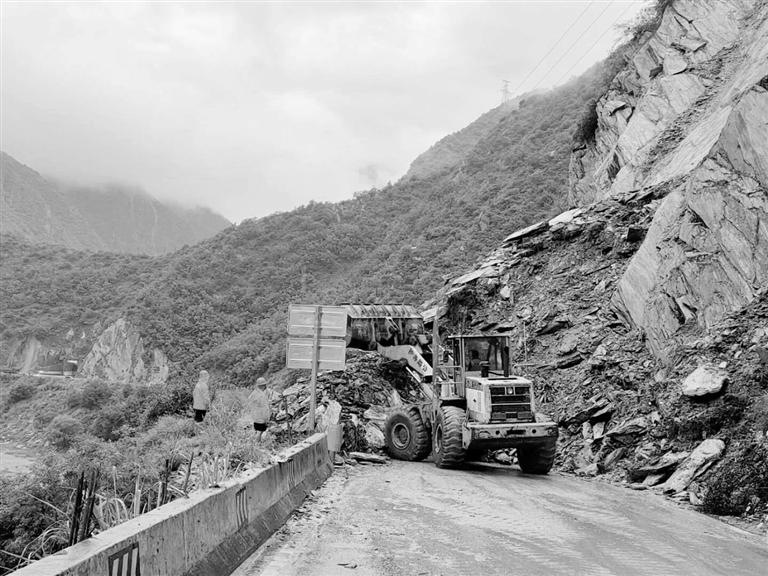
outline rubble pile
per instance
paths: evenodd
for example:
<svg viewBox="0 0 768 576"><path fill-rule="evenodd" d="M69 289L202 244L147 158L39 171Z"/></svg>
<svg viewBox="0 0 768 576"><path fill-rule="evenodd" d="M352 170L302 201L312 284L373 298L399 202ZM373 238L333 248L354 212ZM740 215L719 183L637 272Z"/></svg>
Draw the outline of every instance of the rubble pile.
<svg viewBox="0 0 768 576"><path fill-rule="evenodd" d="M317 428L323 430L338 424L343 424L342 450L363 452L384 449L383 427L387 416L393 407L426 401L421 386L411 378L403 366L398 362L387 359L377 353L347 349L347 366L345 371L320 373L317 378L317 405L316 412ZM273 434L284 435L307 432L310 400L310 377L301 377L294 384L272 398L276 424L272 429Z"/></svg>
<svg viewBox="0 0 768 576"><path fill-rule="evenodd" d="M759 419L759 406L768 411L768 349L761 365L759 340L768 346L768 297L760 298L743 312L724 321L706 335L694 324L679 332L670 360L656 359L647 348L643 332L633 330L612 304L613 291L639 244L666 189L660 188L604 201L514 233L474 271L447 284L438 300L424 305L438 308L453 332L499 332L512 334L516 371L534 380L540 410L559 422L558 469L584 476L605 475L639 490L654 487L681 500L701 504L706 498L708 481L716 475L723 453L736 442L767 442L768 416Z"/></svg>

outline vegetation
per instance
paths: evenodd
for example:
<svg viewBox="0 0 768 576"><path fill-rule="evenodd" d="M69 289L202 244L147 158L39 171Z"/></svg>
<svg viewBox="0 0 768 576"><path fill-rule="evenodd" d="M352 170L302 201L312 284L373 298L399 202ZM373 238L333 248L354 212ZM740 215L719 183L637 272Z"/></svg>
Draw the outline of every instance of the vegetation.
<svg viewBox="0 0 768 576"><path fill-rule="evenodd" d="M35 388L28 378L21 378L10 387L6 399L6 403L10 405L30 398L34 393Z"/></svg>
<svg viewBox="0 0 768 576"><path fill-rule="evenodd" d="M704 512L721 515L738 515L757 511L768 502L768 446L755 442L750 442L745 445L730 448L726 457L714 473L714 477L709 482L703 504Z"/></svg>
<svg viewBox="0 0 768 576"><path fill-rule="evenodd" d="M217 483L248 466L264 465L270 458L263 448L254 444L252 430L240 422L241 402L237 392L220 391L203 424L196 424L189 415L190 399L173 388L114 386L95 380L83 384L39 379L38 385L31 396L14 404L2 417L12 421L31 420L41 403L67 406L67 412L35 425L49 443L50 448L32 472L12 478L0 478L0 566L18 567L24 563L18 556L34 559L66 547L73 504L73 494L80 474L95 469L99 471L98 503L94 525L97 530L103 530L158 505L166 468L172 472L166 490L168 500L196 488Z"/></svg>

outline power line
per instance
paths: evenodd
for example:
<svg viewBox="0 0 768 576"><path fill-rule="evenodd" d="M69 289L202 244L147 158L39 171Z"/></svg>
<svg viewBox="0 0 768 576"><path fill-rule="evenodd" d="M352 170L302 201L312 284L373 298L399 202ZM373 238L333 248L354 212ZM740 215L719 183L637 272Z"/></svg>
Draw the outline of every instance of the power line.
<svg viewBox="0 0 768 576"><path fill-rule="evenodd" d="M611 24L595 41L569 69L566 73L561 76L561 78L566 76L589 54L595 47L599 42L613 27L628 11L631 7L640 0L634 0L630 2L624 10Z"/></svg>
<svg viewBox="0 0 768 576"><path fill-rule="evenodd" d="M563 33L544 56L541 58L535 66L519 84L512 93L516 93L535 72L549 55L553 52L563 39L574 27L595 1L591 0L579 15Z"/></svg>
<svg viewBox="0 0 768 576"><path fill-rule="evenodd" d="M570 48L572 49L605 13L616 0L611 0L601 12L577 38L571 43ZM561 61L570 53L570 49L569 49L553 64L531 90L535 90Z"/></svg>

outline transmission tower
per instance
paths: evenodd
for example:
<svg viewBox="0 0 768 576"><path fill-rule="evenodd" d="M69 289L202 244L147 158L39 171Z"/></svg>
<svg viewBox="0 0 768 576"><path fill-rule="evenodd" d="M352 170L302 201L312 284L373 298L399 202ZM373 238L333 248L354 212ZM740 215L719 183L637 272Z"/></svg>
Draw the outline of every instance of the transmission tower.
<svg viewBox="0 0 768 576"><path fill-rule="evenodd" d="M511 82L508 80L502 80L502 85L501 92L502 98L501 100L502 104L507 103L511 97L509 83Z"/></svg>

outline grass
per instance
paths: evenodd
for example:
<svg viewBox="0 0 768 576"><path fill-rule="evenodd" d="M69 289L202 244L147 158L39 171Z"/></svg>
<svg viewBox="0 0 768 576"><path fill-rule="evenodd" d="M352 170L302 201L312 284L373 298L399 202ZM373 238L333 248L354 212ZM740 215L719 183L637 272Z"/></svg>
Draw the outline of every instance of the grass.
<svg viewBox="0 0 768 576"><path fill-rule="evenodd" d="M34 379L32 390L23 400L1 403L0 430L8 434L17 432L18 424L23 422L22 432L15 440L41 442L48 438L48 445L40 448L40 461L31 471L20 476L0 479L0 565L15 569L30 561L55 552L67 546L77 481L81 473L98 465L100 476L93 509L93 532L104 531L174 499L186 497L191 491L217 486L246 470L265 467L273 461L273 453L284 445L269 435L258 445L251 424L241 419L242 403L247 392L236 389L219 391L204 422L196 424L186 411L192 406L169 404L168 398L184 398L184 394L73 381ZM50 411L51 406L65 407L58 414L35 419L34 415ZM154 417L146 417L159 406L171 407L171 412ZM122 419L114 420L114 413L124 412ZM104 424L107 414L111 423Z"/></svg>

